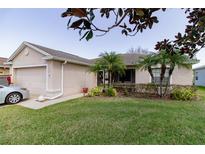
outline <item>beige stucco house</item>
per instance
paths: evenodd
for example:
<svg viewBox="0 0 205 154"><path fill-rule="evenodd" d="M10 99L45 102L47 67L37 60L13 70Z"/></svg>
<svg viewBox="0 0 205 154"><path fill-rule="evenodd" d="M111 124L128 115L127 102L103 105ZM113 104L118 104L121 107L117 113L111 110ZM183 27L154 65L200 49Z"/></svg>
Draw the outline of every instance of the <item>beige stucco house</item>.
<svg viewBox="0 0 205 154"><path fill-rule="evenodd" d="M139 59L147 54L143 53L128 53L126 54L120 54L121 57L125 64L127 69L126 68L125 74L124 76L120 76L116 74L114 77L114 82L117 83L130 83L143 84L152 83L151 78L148 72L148 71L137 70L135 67L136 64ZM175 85L193 85L193 73L192 69L180 68L176 67L172 75L170 80L170 84ZM155 83L160 81L160 68L156 66L154 67L153 68L153 72ZM103 72L101 72L101 75L98 75L98 84L102 84L103 82ZM168 69L165 75L165 81L168 77ZM108 76L105 75L105 81L108 81ZM95 58L94 62L96 60Z"/></svg>
<svg viewBox="0 0 205 154"><path fill-rule="evenodd" d="M13 83L29 89L32 95L44 95L52 97L59 96L76 94L81 92L83 87L91 88L97 86L101 81L100 76L90 72L90 65L92 65L95 60L90 60L74 55L64 52L48 48L42 46L27 42L23 42L20 46L11 56L8 60L7 64L10 64L11 68L11 72L13 79ZM136 62L143 54L120 54L123 60L127 67L125 75L123 77L117 76L114 78L115 82L136 83L148 83L152 82L149 73L146 71L140 71L135 69ZM176 68L171 78L171 84L186 85L192 85L193 75L192 70L183 68ZM159 76L159 70L157 67L153 70L156 81L158 80Z"/></svg>
<svg viewBox="0 0 205 154"><path fill-rule="evenodd" d="M45 95L51 97L59 96L76 94L81 92L82 88L85 87L91 88L96 86L96 75L89 70L90 62L89 60L67 53L60 51L55 50L27 42L23 42L20 46L11 56L8 60L7 64L11 64L11 71L14 84L24 87L30 90L32 95Z"/></svg>

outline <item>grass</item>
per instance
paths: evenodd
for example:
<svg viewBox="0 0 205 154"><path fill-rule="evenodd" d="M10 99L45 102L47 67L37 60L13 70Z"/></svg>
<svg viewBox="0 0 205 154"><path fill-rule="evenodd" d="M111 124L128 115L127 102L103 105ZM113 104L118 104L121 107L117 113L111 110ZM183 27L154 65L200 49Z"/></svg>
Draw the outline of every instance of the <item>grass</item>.
<svg viewBox="0 0 205 154"><path fill-rule="evenodd" d="M198 93L200 97L204 100L205 100L205 87L203 86L199 86L198 89Z"/></svg>
<svg viewBox="0 0 205 154"><path fill-rule="evenodd" d="M205 88L200 87L199 94L204 97L198 101L189 102L171 101L155 100L126 98L83 98L65 102L39 110L30 110L16 105L0 108L0 144L81 144L205 144Z"/></svg>

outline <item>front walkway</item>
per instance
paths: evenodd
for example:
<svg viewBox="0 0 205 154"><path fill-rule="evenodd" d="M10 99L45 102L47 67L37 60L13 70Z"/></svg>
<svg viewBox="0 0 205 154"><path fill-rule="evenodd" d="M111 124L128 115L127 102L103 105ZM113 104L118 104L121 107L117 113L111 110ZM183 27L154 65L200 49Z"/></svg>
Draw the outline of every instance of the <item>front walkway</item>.
<svg viewBox="0 0 205 154"><path fill-rule="evenodd" d="M83 97L83 96L82 92L81 94L77 94L69 96L65 96L54 100L50 100L42 102L35 101L36 97L35 99L33 98L30 99L22 102L18 104L18 105L28 108L33 109L37 110L35 109L40 109L51 105L60 103L66 101L71 100L77 98Z"/></svg>

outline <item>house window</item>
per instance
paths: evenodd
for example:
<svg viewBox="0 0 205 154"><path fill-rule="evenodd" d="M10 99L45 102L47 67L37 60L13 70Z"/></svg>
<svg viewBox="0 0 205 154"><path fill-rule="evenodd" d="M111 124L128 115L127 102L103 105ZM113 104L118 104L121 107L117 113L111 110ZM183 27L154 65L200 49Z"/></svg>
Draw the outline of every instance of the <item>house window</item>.
<svg viewBox="0 0 205 154"><path fill-rule="evenodd" d="M153 68L152 70L154 78L153 77L152 83L159 84L160 84L160 79L161 69L159 68ZM162 82L163 85L167 84L167 81L169 85L170 83L171 82L167 80L169 80L169 69L166 69L166 70L163 81Z"/></svg>
<svg viewBox="0 0 205 154"><path fill-rule="evenodd" d="M114 77L116 77L115 82L130 83L135 83L135 69L126 69L125 72L125 74L121 76L118 74Z"/></svg>
<svg viewBox="0 0 205 154"><path fill-rule="evenodd" d="M196 72L195 76L196 82L198 79L198 72Z"/></svg>

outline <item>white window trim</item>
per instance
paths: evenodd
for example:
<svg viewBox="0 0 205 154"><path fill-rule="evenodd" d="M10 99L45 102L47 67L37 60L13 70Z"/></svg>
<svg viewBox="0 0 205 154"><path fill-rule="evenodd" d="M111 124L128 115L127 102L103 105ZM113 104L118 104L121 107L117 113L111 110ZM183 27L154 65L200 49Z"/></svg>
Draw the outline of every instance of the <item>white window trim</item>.
<svg viewBox="0 0 205 154"><path fill-rule="evenodd" d="M13 66L14 69L19 68L27 68L40 67L47 67L49 65L45 64L40 64L42 65L23 65L17 66Z"/></svg>
<svg viewBox="0 0 205 154"><path fill-rule="evenodd" d="M172 84L172 80L174 79L172 79L173 73L170 78L170 86ZM152 83L152 79L149 73L150 78L149 81L151 83ZM151 69L155 69L159 68L160 69L159 67L154 67Z"/></svg>

